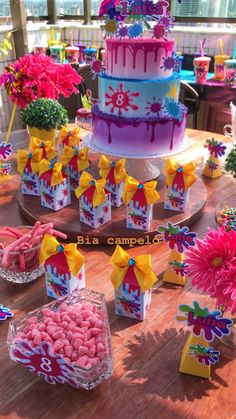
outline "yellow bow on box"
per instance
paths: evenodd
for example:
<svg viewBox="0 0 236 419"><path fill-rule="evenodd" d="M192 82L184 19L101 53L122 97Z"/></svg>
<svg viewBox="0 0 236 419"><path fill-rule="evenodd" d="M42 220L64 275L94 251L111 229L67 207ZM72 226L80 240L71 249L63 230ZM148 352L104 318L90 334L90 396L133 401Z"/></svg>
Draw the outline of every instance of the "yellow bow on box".
<svg viewBox="0 0 236 419"><path fill-rule="evenodd" d="M99 162L98 166L100 169L99 173L101 177L107 179L107 178L109 174L112 169L114 170L114 179L116 184L118 184L122 182L127 177L127 173L125 169L125 167L126 159L121 159L115 162L111 162L105 155L102 155Z"/></svg>
<svg viewBox="0 0 236 419"><path fill-rule="evenodd" d="M49 171L52 171L51 182L51 186L55 186L63 182L62 168L62 164L59 162L58 162L54 164L50 163L48 160L44 159L43 158L39 164L39 176L40 176Z"/></svg>
<svg viewBox="0 0 236 419"><path fill-rule="evenodd" d="M168 159L166 162L165 166L166 182L167 185L173 187L173 182L175 178L178 173L182 173L183 175L184 186L184 190L188 189L195 182L197 178L195 174L195 163L193 162L188 163L181 167L175 162L172 160Z"/></svg>
<svg viewBox="0 0 236 419"><path fill-rule="evenodd" d="M123 281L126 274L130 266L134 266L134 273L136 277L138 283L142 291L144 292L150 288L156 283L158 279L152 269L152 264L151 255L140 255L135 258L131 258L129 254L124 250L123 250L121 246L117 245L115 250L110 261L111 264L115 266L111 276L111 280L113 285L117 290Z"/></svg>
<svg viewBox="0 0 236 419"><path fill-rule="evenodd" d="M53 142L51 141L43 141L39 139L32 137L30 139L30 149L33 153L34 152L42 150L45 150L47 160L53 160L57 155L57 153L53 146Z"/></svg>
<svg viewBox="0 0 236 419"><path fill-rule="evenodd" d="M72 130L70 130L66 127L62 127L59 134L58 143L59 144L65 140L67 137L69 141L69 146L74 146L78 145L81 140L79 136L79 135L80 128L78 127Z"/></svg>
<svg viewBox="0 0 236 419"><path fill-rule="evenodd" d="M61 245L56 239L56 238L46 233L42 242L39 259L40 264L42 264L49 258L59 253L59 252L63 252L66 258L68 265L69 269L75 277L81 269L84 263L84 256L81 255L77 248L77 243L72 243Z"/></svg>
<svg viewBox="0 0 236 419"><path fill-rule="evenodd" d="M143 189L147 205L150 205L156 202L160 197L160 196L156 190L157 182L155 181L150 181L145 183L141 183L132 177L127 175L124 186L124 190L122 198L125 204L128 205L129 203L132 199L138 189Z"/></svg>
<svg viewBox="0 0 236 419"><path fill-rule="evenodd" d="M94 180L92 176L88 173L84 171L80 177L79 183L79 187L76 189L75 193L77 197L78 198L92 186L96 187L95 188L92 201L93 207L96 207L102 204L106 201L106 197L105 190L104 188L106 184L106 180L104 179Z"/></svg>
<svg viewBox="0 0 236 419"><path fill-rule="evenodd" d="M76 147L74 148L65 145L62 154L60 158L60 162L61 162L63 166L66 166L72 159L75 155L77 158L77 163L78 171L82 171L88 168L90 165L88 158L87 159L88 153L88 149L89 148L85 147L79 151Z"/></svg>
<svg viewBox="0 0 236 419"><path fill-rule="evenodd" d="M30 166L33 173L38 173L39 169L39 162L42 160L43 156L43 151L42 149L38 149L32 152L29 152L25 150L18 150L17 157L18 167L18 171L19 173L23 173L27 164L30 159Z"/></svg>

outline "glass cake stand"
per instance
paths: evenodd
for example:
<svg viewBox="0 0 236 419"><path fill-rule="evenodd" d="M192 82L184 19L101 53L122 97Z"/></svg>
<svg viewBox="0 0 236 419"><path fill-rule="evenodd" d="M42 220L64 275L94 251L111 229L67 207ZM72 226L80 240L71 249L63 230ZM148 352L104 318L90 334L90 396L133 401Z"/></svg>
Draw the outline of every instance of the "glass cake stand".
<svg viewBox="0 0 236 419"><path fill-rule="evenodd" d="M93 135L94 134L90 133L85 136L83 140L85 145L100 154L104 154L108 156L127 159L126 164L126 169L129 174L135 178L140 181L147 181L155 179L160 175L160 170L158 167L158 159L175 155L180 153L186 150L189 146L189 140L187 136L185 136L182 147L176 152L170 153L167 155L148 155L144 156L140 154L130 155L129 154L120 152L120 153L113 152L107 149L97 146L93 141Z"/></svg>

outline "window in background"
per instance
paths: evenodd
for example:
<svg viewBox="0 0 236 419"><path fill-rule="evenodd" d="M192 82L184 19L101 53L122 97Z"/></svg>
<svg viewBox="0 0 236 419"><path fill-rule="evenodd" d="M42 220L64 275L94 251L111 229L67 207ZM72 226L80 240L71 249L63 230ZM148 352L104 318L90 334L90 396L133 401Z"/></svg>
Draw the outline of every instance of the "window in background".
<svg viewBox="0 0 236 419"><path fill-rule="evenodd" d="M26 16L30 17L31 15L32 17L39 16L46 16L48 15L47 4L47 0L24 0L25 8L26 12Z"/></svg>
<svg viewBox="0 0 236 419"><path fill-rule="evenodd" d="M171 6L172 14L177 17L188 17L211 18L236 18L236 0L183 0L181 4L176 0L171 0Z"/></svg>
<svg viewBox="0 0 236 419"><path fill-rule="evenodd" d="M91 16L98 16L99 12L99 8L101 3L101 1L97 0L91 0Z"/></svg>
<svg viewBox="0 0 236 419"><path fill-rule="evenodd" d="M0 0L0 16L10 16L10 1L8 0Z"/></svg>
<svg viewBox="0 0 236 419"><path fill-rule="evenodd" d="M63 15L71 15L73 16L78 15L80 16L84 14L83 5L83 0L56 0L57 14L58 16Z"/></svg>

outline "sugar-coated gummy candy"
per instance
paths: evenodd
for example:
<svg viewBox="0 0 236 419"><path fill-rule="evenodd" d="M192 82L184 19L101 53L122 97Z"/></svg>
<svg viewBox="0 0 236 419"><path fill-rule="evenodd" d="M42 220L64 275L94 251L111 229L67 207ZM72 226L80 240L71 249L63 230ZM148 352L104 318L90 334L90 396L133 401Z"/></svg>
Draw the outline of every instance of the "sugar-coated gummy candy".
<svg viewBox="0 0 236 419"><path fill-rule="evenodd" d="M50 346L50 350L52 354L61 354L66 362L71 363L79 367L89 369L96 365L106 357L106 349L104 335L103 331L104 327L100 311L90 303L67 305L64 301L56 312L47 308L42 308L43 318L38 322L37 316L27 319L27 324L22 332L18 333L15 339L16 344L23 339L30 343L32 348L36 348L43 341L48 342Z"/></svg>

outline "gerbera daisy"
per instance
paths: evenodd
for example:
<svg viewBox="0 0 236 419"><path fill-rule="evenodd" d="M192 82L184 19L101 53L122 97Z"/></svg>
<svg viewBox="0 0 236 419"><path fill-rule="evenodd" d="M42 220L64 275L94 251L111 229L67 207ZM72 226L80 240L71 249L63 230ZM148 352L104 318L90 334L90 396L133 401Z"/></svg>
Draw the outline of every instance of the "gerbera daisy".
<svg viewBox="0 0 236 419"><path fill-rule="evenodd" d="M228 232L222 227L216 230L210 229L205 236L203 240L196 240L196 247L190 248L186 254L186 263L188 263L189 278L191 278L193 284L197 289L201 289L212 296L212 297L217 299L217 304L223 304L225 309L231 309L232 313L236 311L236 232L232 230Z"/></svg>

